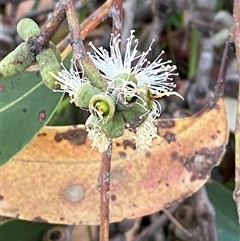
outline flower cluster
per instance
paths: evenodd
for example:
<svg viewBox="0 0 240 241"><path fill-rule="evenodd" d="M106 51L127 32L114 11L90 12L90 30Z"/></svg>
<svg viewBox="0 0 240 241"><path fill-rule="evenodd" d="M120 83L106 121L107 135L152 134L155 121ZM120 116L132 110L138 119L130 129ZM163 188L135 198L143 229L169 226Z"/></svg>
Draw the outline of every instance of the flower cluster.
<svg viewBox="0 0 240 241"><path fill-rule="evenodd" d="M98 73L107 84L107 88L103 91L95 87L91 78L87 74L81 73L81 75L71 67L70 73L64 66L62 70L59 74L54 76L61 87L61 90L54 90L70 93L71 101L81 108L88 108L91 114L86 123L86 128L89 138L93 140L92 147L97 149L101 152L105 151L113 138L117 138L123 135L126 130L129 138L134 138L137 148L140 152L150 148L153 138L159 138L156 127L153 122L160 114L159 104L154 100L165 95L178 94L172 91L175 86L172 78L175 74L176 66L170 64L172 61L163 61L162 56L164 51L152 62L148 61L147 56L151 50L152 42L147 50L139 55L137 50L138 42L134 35L134 31L131 31L130 36L127 40L125 54L122 58L120 47L120 35L115 36L111 34L110 45L110 52L101 47L97 48L91 41L89 44L93 50L93 53L87 53L94 66L98 69Z"/></svg>

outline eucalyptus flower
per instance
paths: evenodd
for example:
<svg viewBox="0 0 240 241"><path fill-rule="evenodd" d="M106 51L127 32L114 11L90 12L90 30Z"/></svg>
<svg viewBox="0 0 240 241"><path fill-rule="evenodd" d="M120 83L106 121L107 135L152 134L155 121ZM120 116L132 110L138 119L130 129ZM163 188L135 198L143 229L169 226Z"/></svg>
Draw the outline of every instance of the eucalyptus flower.
<svg viewBox="0 0 240 241"><path fill-rule="evenodd" d="M163 50L158 57L152 62L148 61L147 56L151 50L152 42L147 50L138 55L137 46L138 48L138 41L133 34L134 30L130 31L130 36L127 40L125 54L123 58L121 53L120 46L121 41L120 34L116 36L111 35L110 44L110 53L102 47L96 48L92 42L88 43L95 52L92 54L88 52L89 56L95 65L101 72L104 78L108 81L110 86L117 79L124 74L128 74L131 77L135 78L138 88L148 87L152 94L156 95L160 93L171 91L176 87L172 77L175 73L176 67L175 65L170 65L171 60L163 61L162 56L165 52ZM131 45L136 44L133 46Z"/></svg>
<svg viewBox="0 0 240 241"><path fill-rule="evenodd" d="M92 141L92 148L97 149L101 152L105 151L110 143L115 138L121 137L134 139L137 148L139 152L149 149L154 138L159 138L157 128L154 124L154 120L160 116L160 106L156 99L173 94L182 97L177 93L172 91L176 86L172 79L175 74L176 66L172 65L170 60L164 61L162 57L163 51L152 63L146 58L151 50L152 42L147 50L139 54L137 50L138 42L134 35L134 31L132 30L126 44L125 53L122 58L120 47L120 35L114 36L112 33L109 46L110 52L102 47L95 47L91 41L89 44L93 50L93 53L88 52L88 56L99 72L99 76L107 83L105 90L99 88L95 84L97 79L91 80L89 76L85 77L83 67L81 75L72 68L68 72L65 66L58 76L54 75L62 90L54 90L70 93L71 101L81 108L88 108L91 114L85 124L88 136ZM84 62L83 66L87 65Z"/></svg>

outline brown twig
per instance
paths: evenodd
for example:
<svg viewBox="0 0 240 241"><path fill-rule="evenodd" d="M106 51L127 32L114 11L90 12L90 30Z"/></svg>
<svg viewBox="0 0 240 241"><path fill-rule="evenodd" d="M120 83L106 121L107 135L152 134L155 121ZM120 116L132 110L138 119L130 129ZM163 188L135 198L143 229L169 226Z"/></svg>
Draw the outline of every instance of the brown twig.
<svg viewBox="0 0 240 241"><path fill-rule="evenodd" d="M46 24L42 29L38 37L37 36L37 40L40 46L44 47L47 46L52 37L58 28L65 18L66 16L63 4L62 5L62 1L60 1L56 7L51 17Z"/></svg>
<svg viewBox="0 0 240 241"><path fill-rule="evenodd" d="M112 144L110 144L105 152L103 152L102 157L99 180L100 201L100 241L108 241L109 239L109 195L110 189L109 191L110 185L110 172L111 164L112 148Z"/></svg>
<svg viewBox="0 0 240 241"><path fill-rule="evenodd" d="M146 228L139 234L134 237L132 241L141 241L145 238L149 238L151 236L155 233L156 229L168 220L168 215L167 217L166 213L163 213L157 220ZM180 203L177 204L169 208L169 213L173 213L177 210L180 205Z"/></svg>
<svg viewBox="0 0 240 241"><path fill-rule="evenodd" d="M170 221L175 224L175 226L179 228L188 238L192 238L194 236L185 228L184 228L182 224L174 217L173 216L169 210L165 209L163 209L163 211Z"/></svg>
<svg viewBox="0 0 240 241"><path fill-rule="evenodd" d="M77 17L73 0L62 0L63 2L64 8L66 12L68 24L71 36L71 43L74 55L74 59L79 66L80 67L84 69L84 74L88 77L92 84L94 86L104 91L105 91L107 87L107 83L106 82L103 78L99 71L88 56L81 36L80 26Z"/></svg>
<svg viewBox="0 0 240 241"><path fill-rule="evenodd" d="M29 47L29 51L31 52L33 58L35 59L38 54L42 51L42 49L49 47L49 42L58 28L65 18L66 16L64 8L64 7L61 0L56 7L52 15L48 21L45 25L41 30L39 35L35 36L29 38L27 42Z"/></svg>
<svg viewBox="0 0 240 241"><path fill-rule="evenodd" d="M49 8L39 9L33 10L29 12L24 15L25 18L30 18L34 19L35 18L42 15L45 15L52 12L54 9L53 7L47 7ZM22 16L18 19L20 20L22 17Z"/></svg>
<svg viewBox="0 0 240 241"><path fill-rule="evenodd" d="M94 12L86 19L81 23L80 27L81 35L82 39L85 39L87 35L99 25L108 15L111 7L112 1L113 0L107 0L105 3ZM63 56L66 56L67 54L68 53L65 53L70 51L69 42L68 40L70 36L69 34L58 44L58 48L62 53L64 50Z"/></svg>
<svg viewBox="0 0 240 241"><path fill-rule="evenodd" d="M225 49L224 50L223 55L219 72L218 79L216 87L216 91L215 92L217 96L216 96L217 98L222 96L224 91L224 88L226 80L226 75L228 64L229 53L230 53L232 43L232 39L233 38L229 37L225 45Z"/></svg>
<svg viewBox="0 0 240 241"><path fill-rule="evenodd" d="M80 60L84 58L86 58L87 55L86 52L81 35L79 24L75 9L74 2L73 0L63 0L68 22L70 32L71 36L71 43L73 50L73 52L75 56L75 60Z"/></svg>

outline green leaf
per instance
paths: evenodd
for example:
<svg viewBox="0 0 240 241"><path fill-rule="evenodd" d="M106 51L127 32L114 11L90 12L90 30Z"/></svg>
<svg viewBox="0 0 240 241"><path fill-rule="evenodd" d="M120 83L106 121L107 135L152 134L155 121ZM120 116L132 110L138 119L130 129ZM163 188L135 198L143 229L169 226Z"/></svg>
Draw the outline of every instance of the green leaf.
<svg viewBox="0 0 240 241"><path fill-rule="evenodd" d="M28 222L30 221L14 220L15 219L8 221L0 225L0 234L1 240L6 241L41 241L43 236L47 230L53 226L54 225L46 223Z"/></svg>
<svg viewBox="0 0 240 241"><path fill-rule="evenodd" d="M1 166L21 150L34 138L41 128L45 126L50 119L54 112L63 95L62 93L55 93L44 85L38 72L24 72L19 75L7 79L3 78L0 79L0 138L0 164Z"/></svg>
<svg viewBox="0 0 240 241"><path fill-rule="evenodd" d="M232 192L222 185L216 182L211 180L206 185L206 187L208 194L210 200L214 206L216 214L216 221L218 237L218 241L239 241L239 237L240 233L238 221L236 205L234 201L232 196Z"/></svg>

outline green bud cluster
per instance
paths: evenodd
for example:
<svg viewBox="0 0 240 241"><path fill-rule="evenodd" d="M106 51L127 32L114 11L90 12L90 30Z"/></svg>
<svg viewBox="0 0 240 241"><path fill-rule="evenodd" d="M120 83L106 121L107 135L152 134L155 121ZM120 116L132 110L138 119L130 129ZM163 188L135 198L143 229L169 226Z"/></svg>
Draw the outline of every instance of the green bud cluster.
<svg viewBox="0 0 240 241"><path fill-rule="evenodd" d="M7 78L11 77L15 75L19 74L36 62L39 65L40 73L45 84L45 85L51 89L58 89L60 84L56 84L55 78L50 75L49 71L56 74L60 71L60 60L61 62L60 54L58 50L54 44L51 41L49 45L46 49L40 49L39 53L37 53L35 57L31 51L30 52L29 40L40 34L40 30L36 22L28 18L24 18L19 21L17 25L17 31L19 35L25 42L22 43L5 57L0 63L0 77Z"/></svg>

